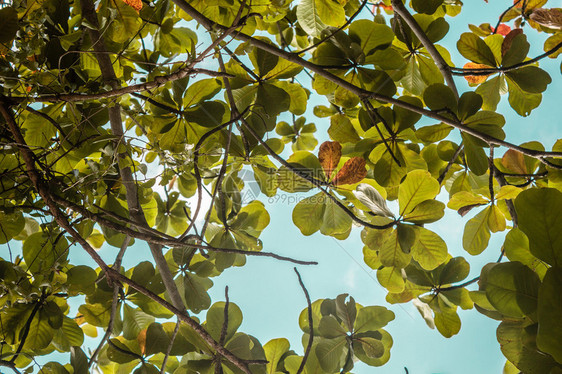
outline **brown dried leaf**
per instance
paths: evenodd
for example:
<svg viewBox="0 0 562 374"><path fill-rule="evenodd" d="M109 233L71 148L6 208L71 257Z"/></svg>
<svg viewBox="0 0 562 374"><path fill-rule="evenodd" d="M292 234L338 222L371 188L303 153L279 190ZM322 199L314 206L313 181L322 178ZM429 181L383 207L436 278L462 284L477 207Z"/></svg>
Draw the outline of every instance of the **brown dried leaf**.
<svg viewBox="0 0 562 374"><path fill-rule="evenodd" d="M522 29L518 28L518 29L511 30L505 37L503 43L502 42L501 53L503 57L506 53L511 47L512 42L514 38L518 35L523 33Z"/></svg>
<svg viewBox="0 0 562 374"><path fill-rule="evenodd" d="M463 77L471 84L478 84L482 83L486 80L489 75L467 75ZM474 69L491 68L491 67L487 65L470 62L468 62L462 67L465 69Z"/></svg>
<svg viewBox="0 0 562 374"><path fill-rule="evenodd" d="M542 26L547 27L553 29L562 30L562 10L554 8L551 9L539 8L533 11L529 18Z"/></svg>
<svg viewBox="0 0 562 374"><path fill-rule="evenodd" d="M515 173L524 174L528 174L528 171L525 162L523 154L514 150L510 149L504 155L501 162L503 166Z"/></svg>
<svg viewBox="0 0 562 374"><path fill-rule="evenodd" d="M123 2L135 9L138 13L142 8L142 0L123 0Z"/></svg>
<svg viewBox="0 0 562 374"><path fill-rule="evenodd" d="M346 162L336 175L333 180L333 185L352 184L357 183L364 179L367 173L365 166L366 162L363 158L359 157L353 157Z"/></svg>
<svg viewBox="0 0 562 374"><path fill-rule="evenodd" d="M321 165L325 173L327 180L329 180L333 172L337 166L340 160L342 152L342 148L339 142L333 142L327 141L322 143L319 149L318 158Z"/></svg>

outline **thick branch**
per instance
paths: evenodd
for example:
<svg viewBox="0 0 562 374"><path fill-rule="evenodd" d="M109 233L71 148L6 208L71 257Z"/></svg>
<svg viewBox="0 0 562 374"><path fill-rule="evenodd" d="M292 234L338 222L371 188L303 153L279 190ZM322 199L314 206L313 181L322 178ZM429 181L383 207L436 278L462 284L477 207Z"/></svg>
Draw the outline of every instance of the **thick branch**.
<svg viewBox="0 0 562 374"><path fill-rule="evenodd" d="M115 90L119 89L120 84L116 77L109 55L105 53L107 50L102 36L97 29L99 27L97 17L92 0L83 0L80 2L83 17L96 28L89 28L88 31L92 40L96 58L98 60L103 80ZM138 187L134 178L131 168L127 166L123 167L120 166L120 174L126 190L126 199L130 216L133 221L144 226L148 227L138 196ZM179 309L184 308L183 301L175 283L171 272L163 255L161 246L153 243L149 243L149 247L155 262L162 277L163 282L170 297L175 307ZM118 139L115 144L115 149L118 149L118 142L124 137L123 128L123 124L121 118L121 110L119 104L109 108L109 115L111 131ZM119 154L120 159L128 158L127 154Z"/></svg>
<svg viewBox="0 0 562 374"><path fill-rule="evenodd" d="M68 102L80 102L85 101L106 99L139 92L149 91L161 87L167 83L175 81L194 74L204 74L215 77L230 76L230 74L217 72L205 69L193 68L193 63L168 75L160 76L156 77L153 81L124 87L115 88L108 91L91 94L70 94L44 95L33 97L14 97L10 99L15 103L26 101L29 102L45 102L49 103ZM101 56L101 53L97 53L96 57ZM109 58L106 53L107 61Z"/></svg>
<svg viewBox="0 0 562 374"><path fill-rule="evenodd" d="M177 309L171 304L154 293L114 270L110 268L111 277L127 285L156 302L176 315L178 319L187 324L191 328L213 349L231 362L237 367L247 374L252 374L246 362L236 356L213 339L211 335L198 323L187 315L185 311Z"/></svg>

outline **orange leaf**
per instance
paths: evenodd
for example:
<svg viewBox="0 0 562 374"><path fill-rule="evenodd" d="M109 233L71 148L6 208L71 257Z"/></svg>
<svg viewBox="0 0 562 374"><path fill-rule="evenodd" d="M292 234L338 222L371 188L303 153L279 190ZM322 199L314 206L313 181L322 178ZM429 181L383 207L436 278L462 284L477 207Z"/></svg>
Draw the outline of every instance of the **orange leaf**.
<svg viewBox="0 0 562 374"><path fill-rule="evenodd" d="M504 155L501 162L503 166L512 171L516 173L524 174L528 173L523 154L514 150L509 149Z"/></svg>
<svg viewBox="0 0 562 374"><path fill-rule="evenodd" d="M319 161L323 168L327 179L329 180L334 170L337 166L341 157L342 152L342 148L339 142L333 142L327 141L322 143L319 149L318 157Z"/></svg>
<svg viewBox="0 0 562 374"><path fill-rule="evenodd" d="M146 351L146 339L147 329L145 328L139 332L139 334L137 337L137 341L139 345L142 355L144 355Z"/></svg>
<svg viewBox="0 0 562 374"><path fill-rule="evenodd" d="M505 36L511 31L511 30L510 26L506 25L502 23L503 24L500 24L495 32L498 34ZM492 27L491 27L492 31L496 30Z"/></svg>
<svg viewBox="0 0 562 374"><path fill-rule="evenodd" d="M334 178L333 183L334 185L351 184L357 183L364 179L367 173L365 166L366 162L363 158L359 157L354 157L345 162L345 163Z"/></svg>
<svg viewBox="0 0 562 374"><path fill-rule="evenodd" d="M514 38L518 35L523 33L522 29L518 28L518 29L511 30L511 31L507 33L507 35L503 34L501 35L506 35L502 44L501 51L503 57L506 53L511 47L512 42ZM499 31L499 26L498 29Z"/></svg>
<svg viewBox="0 0 562 374"><path fill-rule="evenodd" d="M138 13L142 8L142 0L123 0L123 2L135 9Z"/></svg>
<svg viewBox="0 0 562 374"><path fill-rule="evenodd" d="M490 74L486 74L488 75L467 75L463 77L471 84L478 84L483 83ZM491 67L487 65L474 63L472 62L468 62L462 67L465 69L474 69L487 68L491 68Z"/></svg>

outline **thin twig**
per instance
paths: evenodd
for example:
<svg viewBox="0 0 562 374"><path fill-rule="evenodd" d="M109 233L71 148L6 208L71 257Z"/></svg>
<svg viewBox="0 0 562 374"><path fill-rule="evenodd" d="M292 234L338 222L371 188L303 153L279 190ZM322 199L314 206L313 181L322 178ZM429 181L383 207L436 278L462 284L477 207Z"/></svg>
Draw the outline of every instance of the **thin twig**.
<svg viewBox="0 0 562 374"><path fill-rule="evenodd" d="M314 337L313 318L312 307L310 297L308 292L302 280L301 276L296 267L295 266L294 270L298 277L299 283L305 295L306 301L307 301L308 313L309 336L307 347L300 365L296 373L297 374L301 374L303 371L312 347Z"/></svg>
<svg viewBox="0 0 562 374"><path fill-rule="evenodd" d="M220 337L219 342L220 344L224 345L228 328L228 317L229 301L228 290L228 286L225 286L225 302L223 319L224 319Z"/></svg>
<svg viewBox="0 0 562 374"><path fill-rule="evenodd" d="M160 374L164 374L165 372L166 365L172 349L172 347L179 331L180 323L181 323L179 319L178 319L175 326L171 339L169 344L162 362L161 371L160 369Z"/></svg>
<svg viewBox="0 0 562 374"><path fill-rule="evenodd" d="M439 176L437 180L440 185L444 180L444 179L452 166L462 151L464 147L463 143L461 142L458 147L457 149Z"/></svg>
<svg viewBox="0 0 562 374"><path fill-rule="evenodd" d="M461 68L451 67L453 75L464 76L470 75L475 76L488 75L500 72L505 73L526 66L531 65L540 60L558 51L562 46L562 42L560 42L550 50L532 59L528 60L506 67L482 68Z"/></svg>
<svg viewBox="0 0 562 374"><path fill-rule="evenodd" d="M105 333L101 340L96 349L93 353L88 363L88 367L91 367L96 360L97 356L105 343L109 338L112 333L115 317L117 312L117 308L119 301L119 293L121 289L121 285L116 281L113 285L113 289L112 302L109 322ZM117 255L113 265L113 269L117 269L117 271L120 271L122 260L123 257L131 239L131 237L127 235L124 240Z"/></svg>

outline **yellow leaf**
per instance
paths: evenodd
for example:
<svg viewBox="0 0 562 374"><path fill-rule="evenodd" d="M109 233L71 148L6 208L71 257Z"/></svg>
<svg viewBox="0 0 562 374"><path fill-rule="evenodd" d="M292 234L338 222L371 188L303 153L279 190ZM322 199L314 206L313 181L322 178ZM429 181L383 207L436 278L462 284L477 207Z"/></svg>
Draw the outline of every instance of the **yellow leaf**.
<svg viewBox="0 0 562 374"><path fill-rule="evenodd" d="M524 174L528 173L523 154L511 149L506 152L502 158L501 162L503 166L512 171L516 173Z"/></svg>

